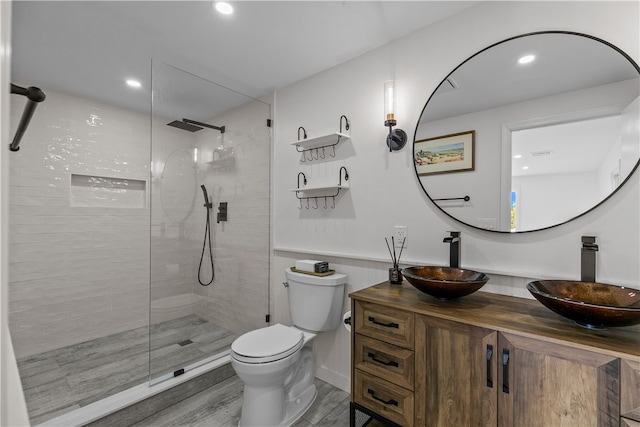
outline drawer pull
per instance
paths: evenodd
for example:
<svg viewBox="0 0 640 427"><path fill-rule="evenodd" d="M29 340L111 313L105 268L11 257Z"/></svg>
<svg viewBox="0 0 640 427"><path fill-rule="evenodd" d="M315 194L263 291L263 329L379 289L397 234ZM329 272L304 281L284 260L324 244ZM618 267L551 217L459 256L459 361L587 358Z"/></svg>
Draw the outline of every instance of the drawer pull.
<svg viewBox="0 0 640 427"><path fill-rule="evenodd" d="M397 407L398 406L398 402L392 399L386 401L380 398L375 396L375 392L373 390L369 389L367 391L371 396L373 399L378 401L386 405L392 405Z"/></svg>
<svg viewBox="0 0 640 427"><path fill-rule="evenodd" d="M375 320L375 318L369 315L368 320L373 323L384 327L395 328L399 328L399 325L396 323L391 322L389 323L383 323Z"/></svg>
<svg viewBox="0 0 640 427"><path fill-rule="evenodd" d="M377 359L375 354L371 352L366 353L370 359L378 363L387 366L399 367L398 362L390 360L391 361L383 361L379 359Z"/></svg>
<svg viewBox="0 0 640 427"><path fill-rule="evenodd" d="M503 364L503 378L502 391L507 394L509 394L509 387L508 370L509 354L509 350L507 349L503 349L502 366Z"/></svg>
<svg viewBox="0 0 640 427"><path fill-rule="evenodd" d="M493 353L493 345L487 345L486 358L486 377L487 387L492 388L493 388L493 383L491 373L491 361Z"/></svg>

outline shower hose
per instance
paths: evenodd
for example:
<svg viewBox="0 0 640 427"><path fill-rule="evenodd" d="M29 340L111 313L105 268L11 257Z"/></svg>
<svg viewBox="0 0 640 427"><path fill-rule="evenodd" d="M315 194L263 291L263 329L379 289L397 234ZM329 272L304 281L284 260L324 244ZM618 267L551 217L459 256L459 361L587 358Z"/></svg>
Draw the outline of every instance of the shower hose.
<svg viewBox="0 0 640 427"><path fill-rule="evenodd" d="M206 197L205 199L206 201L205 207L207 208L206 221L205 231L202 250L201 257L198 270L198 280L201 286L209 286L213 281L215 276L214 267L211 239L211 235L210 214L211 206ZM207 239L208 241L209 255L210 259L211 271L211 279L205 283L201 278L201 273L203 261L205 254L205 250L207 246Z"/></svg>

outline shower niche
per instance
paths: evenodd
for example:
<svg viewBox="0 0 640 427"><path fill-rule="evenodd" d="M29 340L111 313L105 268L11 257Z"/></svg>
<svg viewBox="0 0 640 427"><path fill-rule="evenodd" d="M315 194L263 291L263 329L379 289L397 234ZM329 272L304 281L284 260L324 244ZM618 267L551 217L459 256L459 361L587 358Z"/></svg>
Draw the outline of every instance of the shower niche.
<svg viewBox="0 0 640 427"><path fill-rule="evenodd" d="M117 208L135 208L142 209L146 208L146 181L142 180L101 176L91 175L71 174L70 201L70 206L75 207L94 207Z"/></svg>

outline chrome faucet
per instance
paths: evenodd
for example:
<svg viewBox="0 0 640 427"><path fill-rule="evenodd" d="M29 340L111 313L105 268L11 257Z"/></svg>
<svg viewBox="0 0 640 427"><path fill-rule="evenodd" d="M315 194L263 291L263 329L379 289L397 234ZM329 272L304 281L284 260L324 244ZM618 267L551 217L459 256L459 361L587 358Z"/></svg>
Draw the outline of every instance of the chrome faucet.
<svg viewBox="0 0 640 427"><path fill-rule="evenodd" d="M581 265L581 281L590 282L596 282L596 253L599 249L596 243L596 236L582 236Z"/></svg>
<svg viewBox="0 0 640 427"><path fill-rule="evenodd" d="M457 231L450 231L450 236L443 239L443 243L449 243L450 247L450 268L460 268L461 250L460 241L461 237L460 236L461 232Z"/></svg>

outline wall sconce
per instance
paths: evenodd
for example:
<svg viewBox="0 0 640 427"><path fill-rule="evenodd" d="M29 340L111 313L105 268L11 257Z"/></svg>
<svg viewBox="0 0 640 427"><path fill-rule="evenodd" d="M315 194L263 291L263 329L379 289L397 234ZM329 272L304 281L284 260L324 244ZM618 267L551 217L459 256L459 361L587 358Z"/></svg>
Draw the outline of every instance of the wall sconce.
<svg viewBox="0 0 640 427"><path fill-rule="evenodd" d="M406 133L400 129L392 129L397 123L395 119L395 110L396 106L395 99L395 82L391 80L384 83L384 99L385 121L385 126L389 128L389 134L387 137L386 143L390 150L390 152L400 150L405 146L407 139Z"/></svg>

